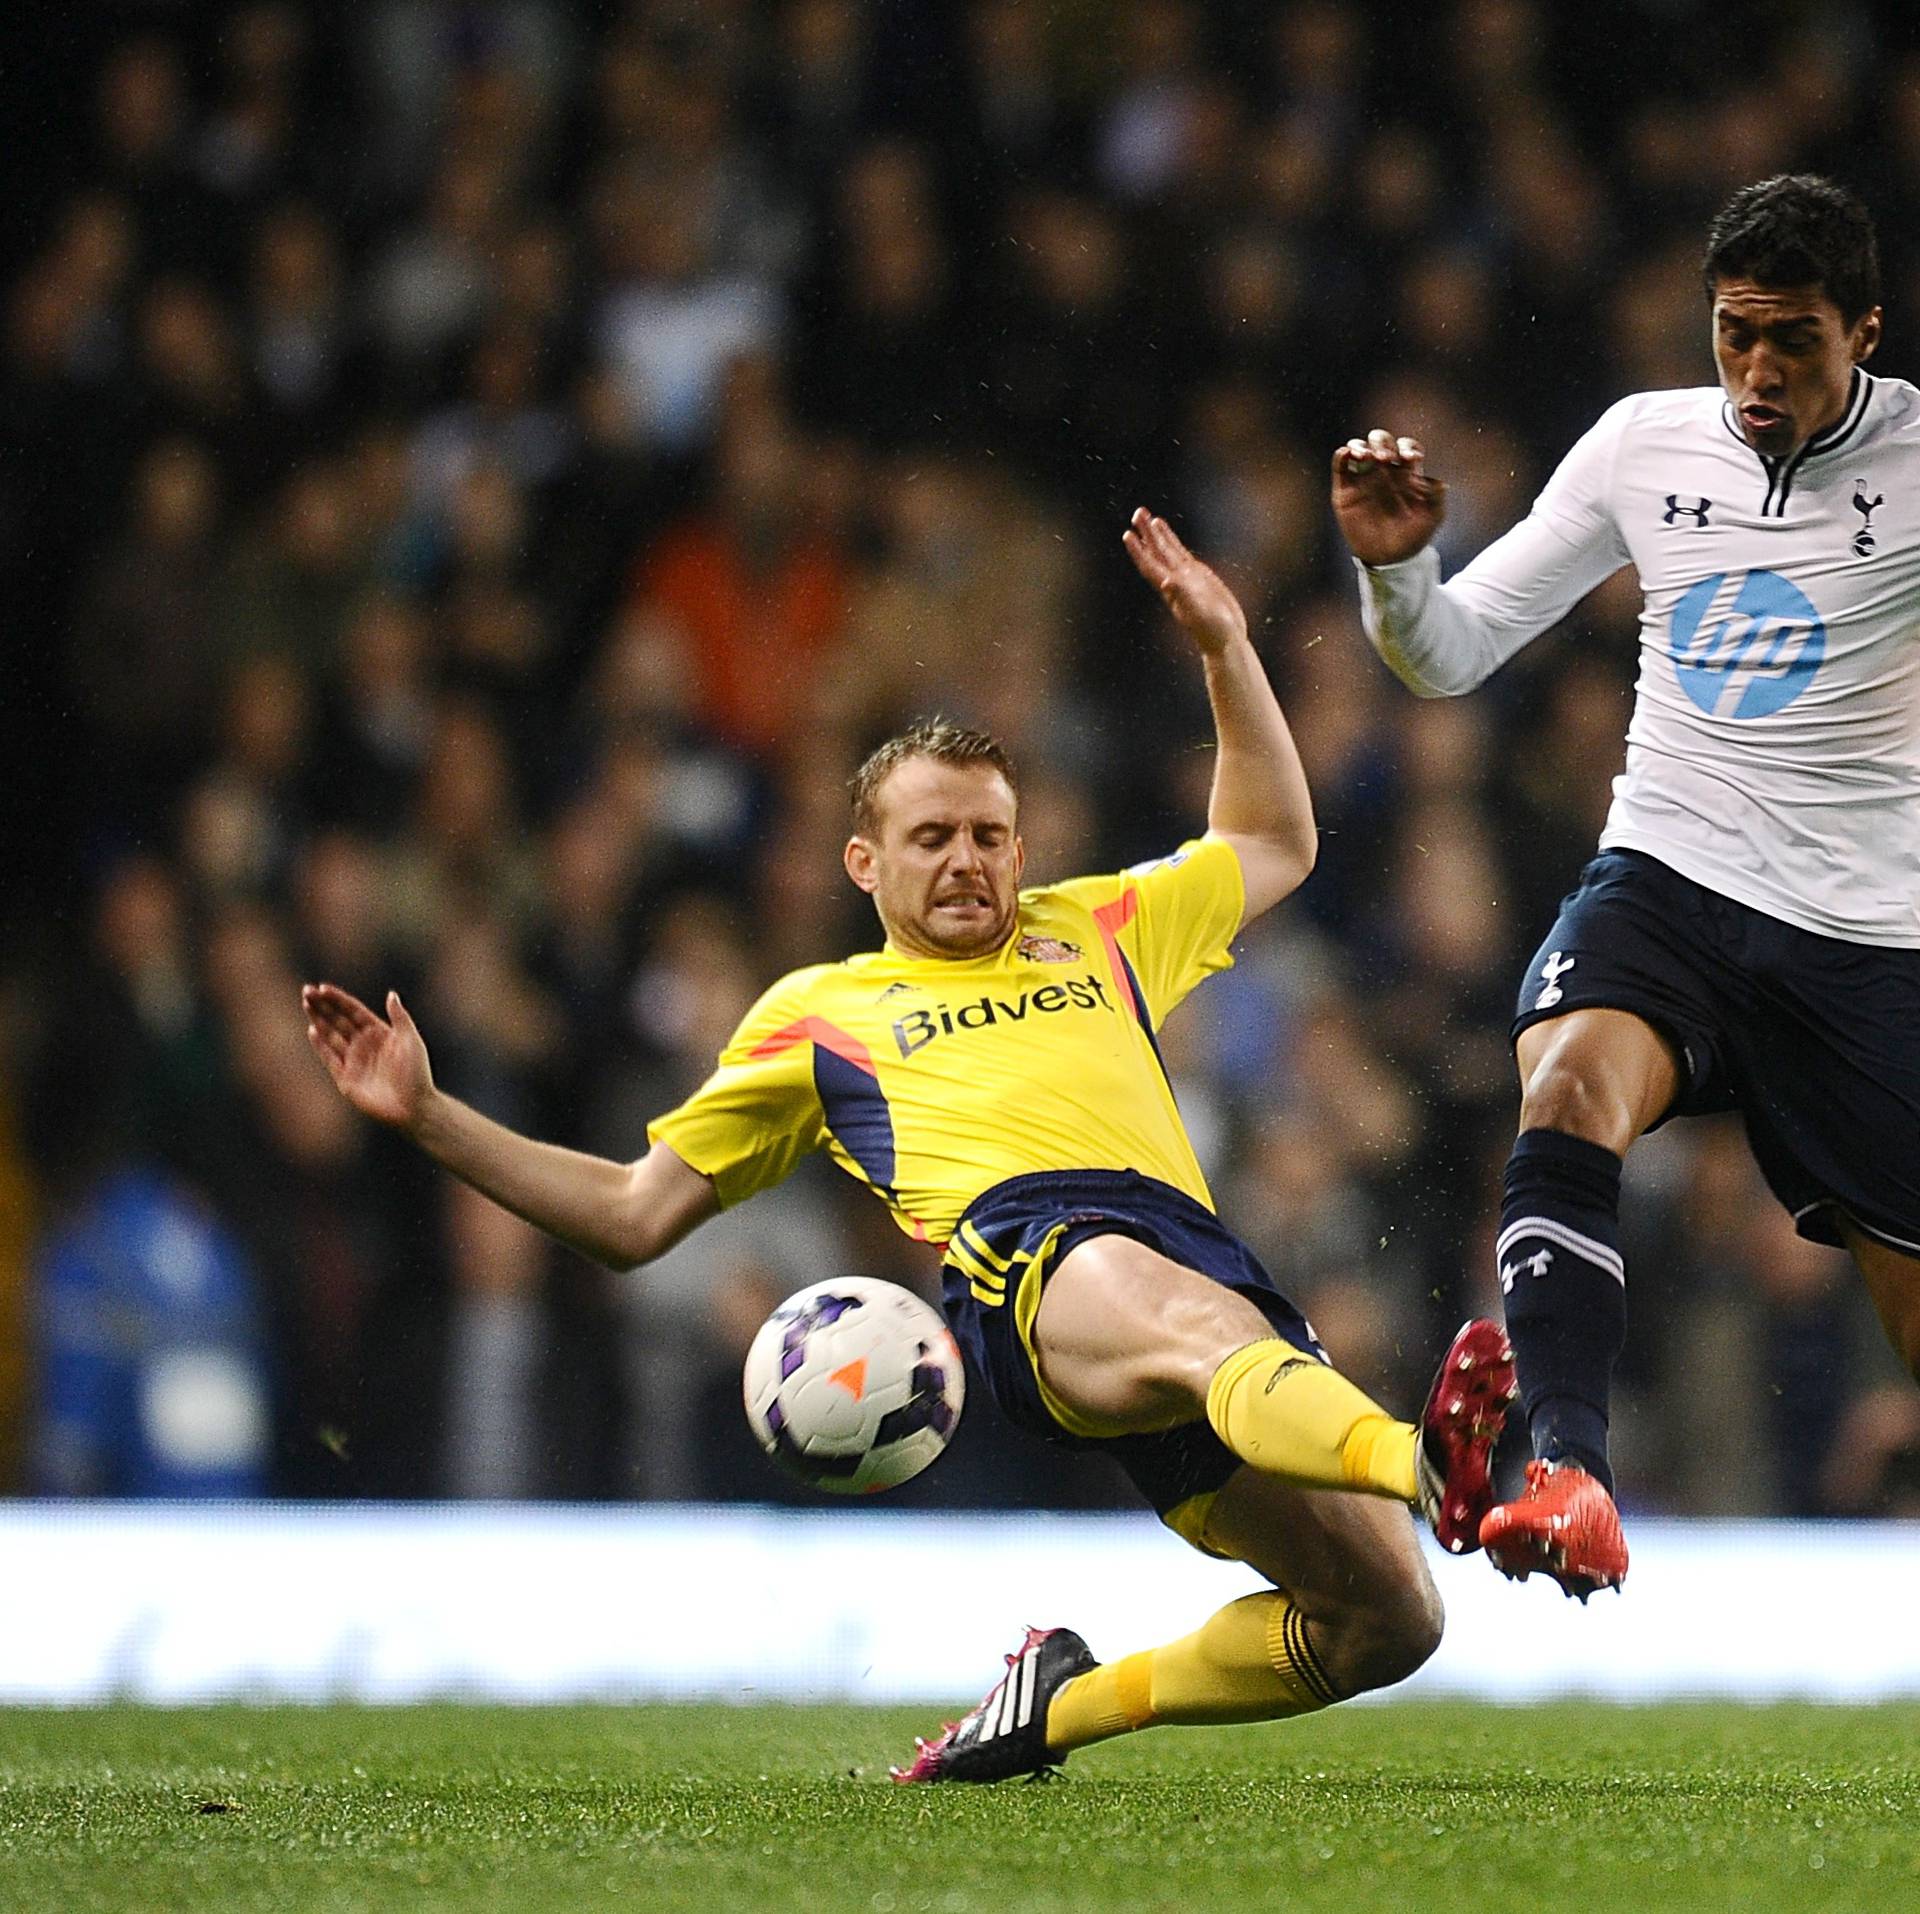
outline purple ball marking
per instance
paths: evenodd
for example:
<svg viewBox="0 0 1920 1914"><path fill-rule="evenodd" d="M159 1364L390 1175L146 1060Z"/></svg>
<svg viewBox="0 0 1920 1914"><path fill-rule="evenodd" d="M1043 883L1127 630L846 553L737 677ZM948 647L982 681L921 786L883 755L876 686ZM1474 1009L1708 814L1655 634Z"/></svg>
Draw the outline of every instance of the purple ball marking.
<svg viewBox="0 0 1920 1914"><path fill-rule="evenodd" d="M780 1372L781 1380L786 1381L803 1365L805 1358L804 1347L807 1337L817 1327L835 1322L842 1316L863 1306L860 1298L827 1294L812 1299L796 1316L784 1331Z"/></svg>

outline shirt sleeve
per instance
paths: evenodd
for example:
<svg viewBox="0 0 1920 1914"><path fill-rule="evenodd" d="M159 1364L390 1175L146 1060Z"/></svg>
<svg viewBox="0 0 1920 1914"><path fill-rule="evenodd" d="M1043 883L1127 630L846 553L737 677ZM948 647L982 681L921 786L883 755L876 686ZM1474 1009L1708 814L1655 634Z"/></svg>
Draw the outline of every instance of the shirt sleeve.
<svg viewBox="0 0 1920 1914"><path fill-rule="evenodd" d="M1369 638L1390 669L1421 697L1456 695L1473 689L1629 559L1611 507L1613 473L1633 401L1618 402L1573 446L1523 519L1443 585L1438 554L1429 546L1406 561L1378 567L1359 566L1363 621Z"/></svg>
<svg viewBox="0 0 1920 1914"><path fill-rule="evenodd" d="M1239 928L1244 908L1244 884L1238 856L1229 841L1211 835L1187 842L1169 856L1144 863L1113 876L1077 879L1059 888L1091 911L1120 981L1142 995L1151 1026L1156 1030L1175 1006L1206 976L1232 966L1230 945Z"/></svg>
<svg viewBox="0 0 1920 1914"><path fill-rule="evenodd" d="M825 1119L814 1078L811 1030L805 1007L807 972L798 972L773 985L746 1015L723 1051L712 1075L682 1104L648 1124L649 1143L665 1145L713 1182L723 1207L731 1207L785 1179L803 1157L825 1142Z"/></svg>

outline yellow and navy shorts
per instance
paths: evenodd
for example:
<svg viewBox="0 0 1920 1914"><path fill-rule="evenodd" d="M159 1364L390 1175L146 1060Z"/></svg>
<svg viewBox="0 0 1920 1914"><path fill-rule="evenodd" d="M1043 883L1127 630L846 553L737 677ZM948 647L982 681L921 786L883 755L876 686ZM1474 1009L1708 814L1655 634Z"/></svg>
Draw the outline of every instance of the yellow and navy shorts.
<svg viewBox="0 0 1920 1914"><path fill-rule="evenodd" d="M1028 1174L993 1186L970 1205L949 1241L942 1274L946 1318L975 1371L1009 1420L1064 1447L1097 1450L1113 1458L1164 1520L1198 1547L1206 1503L1241 1464L1203 1419L1151 1434L1113 1433L1083 1419L1052 1395L1039 1373L1032 1332L1046 1278L1071 1248L1098 1235L1124 1235L1246 1297L1266 1315L1276 1335L1325 1360L1306 1318L1279 1290L1253 1253L1206 1207L1170 1185L1128 1170Z"/></svg>

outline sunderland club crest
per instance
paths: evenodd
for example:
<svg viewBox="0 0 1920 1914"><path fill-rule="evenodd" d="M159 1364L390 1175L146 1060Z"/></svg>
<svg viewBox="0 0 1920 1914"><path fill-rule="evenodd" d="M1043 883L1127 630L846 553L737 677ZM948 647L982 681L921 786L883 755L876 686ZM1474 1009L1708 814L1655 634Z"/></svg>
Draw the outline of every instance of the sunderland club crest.
<svg viewBox="0 0 1920 1914"><path fill-rule="evenodd" d="M1021 937L1017 946L1017 954L1023 958L1040 963L1069 963L1078 961L1083 954L1077 945L1065 940L1046 936L1026 935Z"/></svg>

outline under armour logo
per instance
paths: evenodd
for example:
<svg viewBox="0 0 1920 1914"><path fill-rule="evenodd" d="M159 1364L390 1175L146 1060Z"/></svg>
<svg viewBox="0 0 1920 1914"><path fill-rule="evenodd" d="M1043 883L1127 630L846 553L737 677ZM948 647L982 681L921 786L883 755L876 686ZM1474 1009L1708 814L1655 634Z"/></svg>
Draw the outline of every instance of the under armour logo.
<svg viewBox="0 0 1920 1914"><path fill-rule="evenodd" d="M1542 1278L1554 1260L1552 1252L1544 1247L1531 1256L1518 1259L1515 1263L1500 1266L1499 1275L1503 1293L1511 1293L1519 1274L1525 1271L1537 1279Z"/></svg>
<svg viewBox="0 0 1920 1914"><path fill-rule="evenodd" d="M1666 499L1667 509L1663 515L1663 523L1673 525L1680 516L1684 515L1693 519L1697 527L1705 527L1709 524L1708 513L1713 502L1709 499L1701 496L1694 504L1683 503L1677 494L1667 494Z"/></svg>
<svg viewBox="0 0 1920 1914"><path fill-rule="evenodd" d="M1536 999L1534 1009L1551 1008L1562 1000L1564 993L1559 986L1559 980L1576 965L1577 959L1566 957L1557 950L1550 953L1541 970L1543 985Z"/></svg>
<svg viewBox="0 0 1920 1914"><path fill-rule="evenodd" d="M1869 502L1864 495L1864 481L1856 480L1856 489L1851 501L1853 506L1862 516L1863 524L1850 543L1856 556L1866 557L1875 549L1876 541L1870 529L1872 513L1884 502L1884 494L1878 494Z"/></svg>

